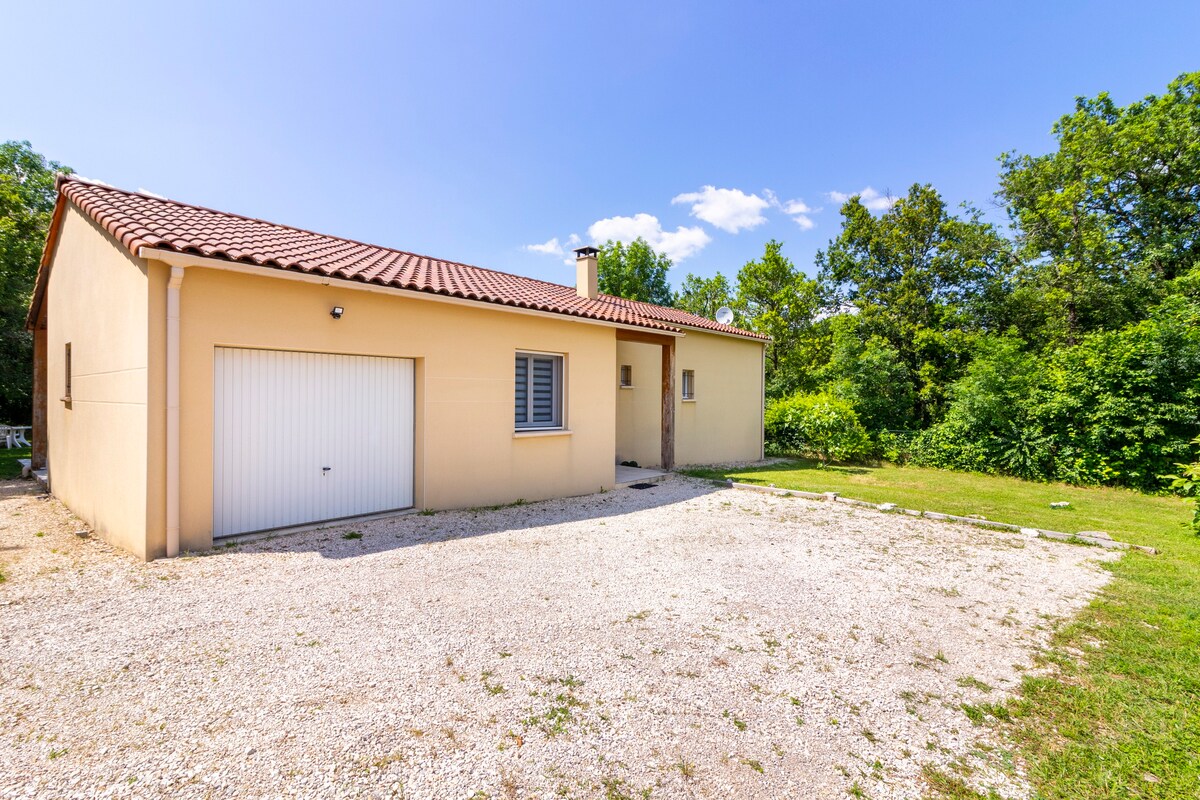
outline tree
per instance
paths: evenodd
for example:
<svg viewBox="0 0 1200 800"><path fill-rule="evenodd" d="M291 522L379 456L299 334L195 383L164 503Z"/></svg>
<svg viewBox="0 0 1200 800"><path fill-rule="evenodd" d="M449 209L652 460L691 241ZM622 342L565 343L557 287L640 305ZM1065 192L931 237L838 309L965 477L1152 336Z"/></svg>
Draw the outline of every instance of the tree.
<svg viewBox="0 0 1200 800"><path fill-rule="evenodd" d="M722 307L727 307L732 304L731 289L727 278L719 272L711 278L705 278L689 273L684 280L679 292L675 295L673 305L677 308L711 319L715 318L717 311Z"/></svg>
<svg viewBox="0 0 1200 800"><path fill-rule="evenodd" d="M1015 263L1009 242L974 209L966 208L964 218L949 214L941 197L930 185L913 184L907 195L881 216L875 217L856 195L842 206L842 232L816 257L822 283L831 310L852 306L859 312L858 328L864 337L878 336L900 354L913 380L914 418L926 424L939 418L946 388L961 372L968 360L973 332L1003 327L1007 310L1002 300Z"/></svg>
<svg viewBox="0 0 1200 800"><path fill-rule="evenodd" d="M31 411L32 383L32 338L23 327L55 202L55 173L69 170L35 152L28 141L8 141L0 146L0 421L28 421Z"/></svg>
<svg viewBox="0 0 1200 800"><path fill-rule="evenodd" d="M742 326L771 337L766 354L766 376L769 394L776 397L791 393L802 380L797 358L801 336L811 327L822 305L818 282L806 278L782 252L782 243L772 240L766 243L762 259L744 264L737 277L736 311Z"/></svg>
<svg viewBox="0 0 1200 800"><path fill-rule="evenodd" d="M655 252L645 240L639 237L628 245L610 240L601 247L598 257L598 284L601 292L623 298L667 306L671 306L672 298L667 278L672 262L664 255Z"/></svg>
<svg viewBox="0 0 1200 800"><path fill-rule="evenodd" d="M832 352L828 362L816 372L816 381L830 393L851 403L864 426L871 431L911 429L914 404L912 377L900 353L879 336L863 337L858 330L858 317L852 314L841 314L830 319L829 324L832 331Z"/></svg>
<svg viewBox="0 0 1200 800"><path fill-rule="evenodd" d="M1169 288L1166 284L1200 265L1200 92L1200 71L1173 80L1166 93L1118 108L1105 92L1092 99L1077 97L1075 111L1059 119L1052 128L1059 148L1040 157L1008 153L1001 156L1001 196L1019 233L1021 251L1028 264L1019 277L1022 305L1036 309L1042 339L1073 344L1089 330L1113 329L1144 318L1156 299Z"/></svg>

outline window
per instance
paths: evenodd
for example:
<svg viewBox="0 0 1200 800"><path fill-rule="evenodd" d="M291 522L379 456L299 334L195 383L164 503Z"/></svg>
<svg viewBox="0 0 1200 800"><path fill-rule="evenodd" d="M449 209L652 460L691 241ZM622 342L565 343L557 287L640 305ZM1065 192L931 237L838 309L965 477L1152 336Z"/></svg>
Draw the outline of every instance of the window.
<svg viewBox="0 0 1200 800"><path fill-rule="evenodd" d="M519 430L562 428L562 382L563 356L526 353L517 353L515 361L515 428Z"/></svg>
<svg viewBox="0 0 1200 800"><path fill-rule="evenodd" d="M71 343L65 343L65 360L64 358L65 370L64 377L65 379L63 401L67 403L71 403L72 393L72 347Z"/></svg>
<svg viewBox="0 0 1200 800"><path fill-rule="evenodd" d="M682 400L695 400L695 385L694 370L682 370Z"/></svg>
<svg viewBox="0 0 1200 800"><path fill-rule="evenodd" d="M632 388L632 369L631 365L621 365L620 370L620 387L627 388Z"/></svg>

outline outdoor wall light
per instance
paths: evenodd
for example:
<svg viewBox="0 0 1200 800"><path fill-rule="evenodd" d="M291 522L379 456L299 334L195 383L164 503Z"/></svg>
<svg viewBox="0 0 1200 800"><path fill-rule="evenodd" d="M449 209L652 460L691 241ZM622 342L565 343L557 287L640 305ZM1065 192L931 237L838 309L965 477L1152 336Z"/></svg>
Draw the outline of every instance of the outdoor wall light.
<svg viewBox="0 0 1200 800"><path fill-rule="evenodd" d="M344 308L340 306L334 306L331 311L330 314L333 319L339 319L343 316Z"/></svg>

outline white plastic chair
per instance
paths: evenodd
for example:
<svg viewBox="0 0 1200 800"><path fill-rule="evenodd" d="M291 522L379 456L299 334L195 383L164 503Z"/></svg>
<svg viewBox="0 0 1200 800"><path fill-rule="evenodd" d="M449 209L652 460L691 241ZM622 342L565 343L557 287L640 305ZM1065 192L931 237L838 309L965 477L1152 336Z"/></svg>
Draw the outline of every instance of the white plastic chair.
<svg viewBox="0 0 1200 800"><path fill-rule="evenodd" d="M12 427L7 426L0 426L0 438L3 438L6 449L13 449L15 445L15 438Z"/></svg>

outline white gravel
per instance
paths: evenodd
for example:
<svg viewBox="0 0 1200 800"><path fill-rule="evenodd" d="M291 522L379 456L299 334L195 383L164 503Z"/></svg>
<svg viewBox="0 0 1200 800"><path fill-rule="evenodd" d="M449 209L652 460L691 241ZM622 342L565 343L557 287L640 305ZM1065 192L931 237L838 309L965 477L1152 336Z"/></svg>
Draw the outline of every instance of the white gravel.
<svg viewBox="0 0 1200 800"><path fill-rule="evenodd" d="M1105 551L864 510L728 489L674 476L658 487L488 511L410 515L244 545L194 557L142 565L99 541L73 535L80 526L58 502L23 493L20 482L0 486L0 771L0 797L845 797L855 783L870 798L920 797L922 764L966 766L975 785L996 787L1005 796L1028 795L1020 774L975 746L995 734L969 723L960 704L1001 701L1048 638L1052 621L1079 609L1107 578L1097 562L1116 556Z"/></svg>

